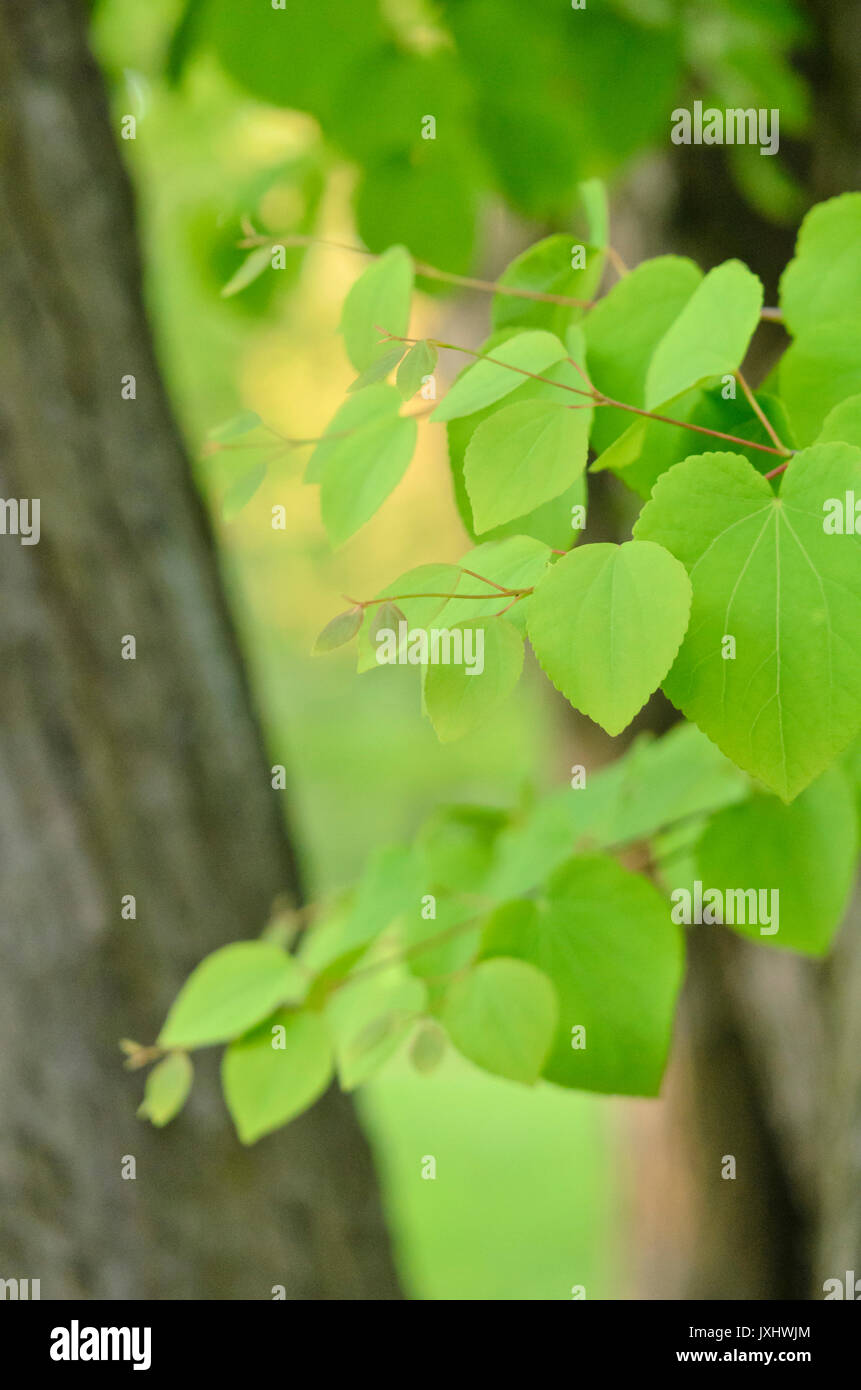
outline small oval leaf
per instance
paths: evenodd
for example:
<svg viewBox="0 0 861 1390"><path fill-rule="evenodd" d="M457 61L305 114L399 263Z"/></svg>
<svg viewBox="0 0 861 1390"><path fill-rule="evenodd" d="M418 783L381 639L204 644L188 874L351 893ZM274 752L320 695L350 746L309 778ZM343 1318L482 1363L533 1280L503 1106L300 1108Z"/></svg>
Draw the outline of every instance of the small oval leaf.
<svg viewBox="0 0 861 1390"><path fill-rule="evenodd" d="M427 378L433 374L438 358L437 348L426 340L421 340L413 345L401 363L396 378L396 386L404 400L409 400L419 391Z"/></svg>
<svg viewBox="0 0 861 1390"><path fill-rule="evenodd" d="M393 632L397 639L401 633L400 624L408 622L402 610L393 601L387 601L375 606L368 631L369 639L376 651L379 635L386 632ZM380 661L385 664L381 655Z"/></svg>
<svg viewBox="0 0 861 1390"><path fill-rule="evenodd" d="M137 1112L139 1117L147 1119L156 1127L163 1127L181 1110L190 1091L193 1080L193 1065L187 1052L177 1051L164 1058L149 1074L146 1081L144 1099Z"/></svg>
<svg viewBox="0 0 861 1390"><path fill-rule="evenodd" d="M221 298L231 297L245 288L260 276L271 264L271 248L269 244L253 249L221 291Z"/></svg>
<svg viewBox="0 0 861 1390"><path fill-rule="evenodd" d="M428 1021L419 1028L412 1042L409 1055L413 1066L422 1074L429 1074L436 1070L443 1058L446 1048L446 1036L442 1029L433 1022Z"/></svg>
<svg viewBox="0 0 861 1390"><path fill-rule="evenodd" d="M358 605L353 608L339 614L328 623L318 636L314 645L314 653L319 654L334 650L350 641L357 633L362 621L363 609Z"/></svg>
<svg viewBox="0 0 861 1390"><path fill-rule="evenodd" d="M226 442L242 436L256 429L262 423L260 415L253 411L246 410L210 430L208 437L212 440L220 442Z"/></svg>
<svg viewBox="0 0 861 1390"><path fill-rule="evenodd" d="M404 344L397 344L369 364L351 384L348 388L348 393L352 393L383 380L397 366L404 354Z"/></svg>
<svg viewBox="0 0 861 1390"><path fill-rule="evenodd" d="M225 522L233 520L244 508L260 488L265 478L268 466L264 463L258 463L247 472L234 481L225 496L222 505L222 517Z"/></svg>

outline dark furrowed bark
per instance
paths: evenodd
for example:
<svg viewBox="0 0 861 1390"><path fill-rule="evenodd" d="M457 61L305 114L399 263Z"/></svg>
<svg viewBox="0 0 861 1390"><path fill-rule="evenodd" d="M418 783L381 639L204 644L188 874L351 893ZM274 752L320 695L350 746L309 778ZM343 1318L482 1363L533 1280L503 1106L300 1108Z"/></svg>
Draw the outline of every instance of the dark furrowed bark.
<svg viewBox="0 0 861 1390"><path fill-rule="evenodd" d="M42 1298L268 1298L282 1284L288 1298L398 1298L369 1151L348 1101L333 1092L286 1130L245 1151L234 1136L219 1093L214 1058L203 1054L188 1111L162 1132L136 1120L141 1078L123 1072L116 1041L123 1035L151 1041L179 984L201 956L224 942L258 934L278 893L300 890L221 589L211 539L157 371L143 308L130 191L116 150L100 76L86 48L85 7L77 0L2 0L0 15L0 488L3 499L41 499L41 538L36 546L0 534L0 846L3 886L0 922L0 1277L41 1279ZM121 898L136 897L136 921L121 920ZM121 399L121 377L136 377L136 400ZM135 637L136 661L121 659L121 642ZM120 1175L127 1154L136 1158L136 1180Z"/></svg>

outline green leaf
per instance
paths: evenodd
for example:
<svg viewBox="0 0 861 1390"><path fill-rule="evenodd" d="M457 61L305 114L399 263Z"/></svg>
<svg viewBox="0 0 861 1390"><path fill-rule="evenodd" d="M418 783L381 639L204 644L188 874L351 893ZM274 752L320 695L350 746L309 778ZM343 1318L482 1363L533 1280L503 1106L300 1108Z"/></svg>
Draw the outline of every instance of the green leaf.
<svg viewBox="0 0 861 1390"><path fill-rule="evenodd" d="M545 331L532 330L514 335L475 362L461 374L431 415L431 421L441 422L472 414L502 399L524 383L524 372L538 376L567 356L566 348L558 337Z"/></svg>
<svg viewBox="0 0 861 1390"><path fill-rule="evenodd" d="M447 603L447 595L455 592L464 576L458 566L446 564L429 564L417 567L396 578L374 597L379 598L389 595L397 596L397 606L411 629L426 629ZM374 633L372 610L368 608L366 618L359 635L359 672L376 669L379 664L377 654L379 650ZM398 632L394 622L388 625Z"/></svg>
<svg viewBox="0 0 861 1390"><path fill-rule="evenodd" d="M405 920L403 930L403 944L408 953L406 964L411 973L426 981L431 994L430 1007L435 1008L440 1000L442 988L437 982L466 968L475 959L481 936L481 925L473 899L439 897L435 903L435 917L424 917L418 906Z"/></svg>
<svg viewBox="0 0 861 1390"><path fill-rule="evenodd" d="M200 0L183 0L168 43L164 61L164 77L169 88L176 89L181 84L189 62L199 42L201 20L204 16L204 6Z"/></svg>
<svg viewBox="0 0 861 1390"><path fill-rule="evenodd" d="M367 246L376 251L396 240L409 248L415 258L446 271L464 273L470 271L475 243L477 196L474 156L468 137L456 128L443 145L444 158L436 152L443 142L417 141L412 150L403 150L366 168L356 196L356 213L359 234ZM423 288L441 289L438 280L419 280Z"/></svg>
<svg viewBox="0 0 861 1390"><path fill-rule="evenodd" d="M562 789L540 799L527 814L501 833L492 874L480 889L490 897L503 899L533 890L574 852L591 852L611 847L620 848L646 838L681 820L689 822L748 796L749 780L693 724L681 723L659 739L641 735L621 758L597 772L590 771L585 785Z"/></svg>
<svg viewBox="0 0 861 1390"><path fill-rule="evenodd" d="M339 1082L343 1090L351 1090L363 1083L389 1059L412 1032L417 1017L425 1009L427 993L424 983L414 976L404 974L400 967L392 967L365 978L349 979L332 995L327 1007L326 1016L335 1041L335 1051Z"/></svg>
<svg viewBox="0 0 861 1390"><path fill-rule="evenodd" d="M609 200L605 183L600 178L591 178L580 183L578 188L579 202L582 207L590 243L595 246L605 248L609 240L610 226Z"/></svg>
<svg viewBox="0 0 861 1390"><path fill-rule="evenodd" d="M225 1099L241 1142L250 1145L307 1109L327 1088L333 1073L332 1049L326 1024L320 1015L309 1011L293 1012L285 1010L273 1015L254 1031L232 1043L225 1051L222 1063L222 1083Z"/></svg>
<svg viewBox="0 0 861 1390"><path fill-rule="evenodd" d="M675 1003L682 977L683 943L679 928L671 922L669 905L646 879L628 872L611 858L594 856L572 859L548 883L546 899L534 918L529 912L509 919L505 939L500 939L504 954L530 962L547 974L559 997L559 1020L550 1057L541 1074L561 1086L636 1095L657 1095L670 1041ZM572 1045L582 1039L571 1030L585 1028L585 1047ZM483 949L495 949L485 938Z"/></svg>
<svg viewBox="0 0 861 1390"><path fill-rule="evenodd" d="M511 589L524 589L533 587L545 572L552 557L548 546L529 536L515 535L499 540L485 542L464 554L452 591L455 596L444 603L437 616L436 626L451 627L470 618L493 617L507 603L493 583L484 584L483 579ZM506 620L523 633L531 595L524 595L506 614ZM488 596L486 600L474 597L485 590ZM456 597L459 593L473 596L466 598ZM481 581L475 578L476 574L483 576Z"/></svg>
<svg viewBox="0 0 861 1390"><path fill-rule="evenodd" d="M350 394L383 380L399 364L404 355L405 350L403 344L398 344L370 363L351 384L347 389Z"/></svg>
<svg viewBox="0 0 861 1390"><path fill-rule="evenodd" d="M411 1019L412 1015L404 1011L394 1010L374 1018L360 1030L353 1042L351 1050L354 1056L361 1057L366 1053L374 1051L380 1042L386 1042L401 1028L404 1019Z"/></svg>
<svg viewBox="0 0 861 1390"><path fill-rule="evenodd" d="M155 1127L163 1127L179 1113L185 1103L193 1083L193 1065L187 1053L178 1051L171 1053L154 1067L147 1077L144 1098L137 1112L139 1117L148 1119Z"/></svg>
<svg viewBox="0 0 861 1390"><path fill-rule="evenodd" d="M443 1059L446 1048L446 1034L434 1021L426 1021L418 1028L410 1047L410 1060L415 1069L421 1074L426 1075L436 1070Z"/></svg>
<svg viewBox="0 0 861 1390"><path fill-rule="evenodd" d="M825 503L852 490L861 496L861 450L845 444L823 444L797 454L783 475L779 497L748 462L733 454L704 454L680 463L661 478L635 526L635 538L663 543L688 569L693 589L690 627L663 690L735 762L789 802L847 746L861 723L861 661L856 644L861 618L861 537L824 532ZM736 659L722 658L725 635L735 638Z"/></svg>
<svg viewBox="0 0 861 1390"><path fill-rule="evenodd" d="M709 378L734 372L741 364L758 323L763 301L762 285L758 278L737 260L729 260L708 273L659 342L647 371L645 388L646 408L651 410L683 391Z"/></svg>
<svg viewBox="0 0 861 1390"><path fill-rule="evenodd" d="M576 50L576 98L572 94L577 120L574 147L601 167L613 168L647 146L660 148L666 141L667 116L677 101L687 62L680 49L692 41L691 29L667 22L669 11L651 11L654 21L651 25L643 5L627 6L627 13L640 21L635 28L617 25L622 8L614 5L614 13L601 7L601 24L580 25L569 37L573 58Z"/></svg>
<svg viewBox="0 0 861 1390"><path fill-rule="evenodd" d="M501 617L490 619L479 617L458 623L451 631L450 641L456 653L454 633L463 632L463 662L429 664L425 685L426 707L440 741L447 742L460 738L479 726L514 687L519 679L523 662L523 641L516 629ZM505 606L506 600L501 598L501 605Z"/></svg>
<svg viewBox="0 0 861 1390"><path fill-rule="evenodd" d="M226 493L222 503L222 517L225 522L233 520L244 508L260 488L267 474L267 463L258 463L234 481Z"/></svg>
<svg viewBox="0 0 861 1390"><path fill-rule="evenodd" d="M209 431L209 438L219 442L226 442L232 440L252 431L261 424L261 417L254 411L246 410L231 418L220 425L213 428Z"/></svg>
<svg viewBox="0 0 861 1390"><path fill-rule="evenodd" d="M397 918L411 910L418 910L424 888L418 875L411 849L397 844L375 852L370 857L360 879L348 910L312 929L303 940L299 955L301 966L315 974L337 959L358 948L365 948Z"/></svg>
<svg viewBox="0 0 861 1390"><path fill-rule="evenodd" d="M819 434L829 413L848 397L861 393L861 322L847 319L818 325L801 333L786 351L779 364L780 393L785 403L799 442L803 446L813 443Z"/></svg>
<svg viewBox="0 0 861 1390"><path fill-rule="evenodd" d="M424 44L421 51L394 41L392 35L353 74L353 81L343 87L334 114L324 126L327 142L331 139L342 148L351 159L365 167L378 165L415 146L426 113L432 112L448 140L458 136L457 126L469 97L465 76L457 55L450 49L438 48L431 53Z"/></svg>
<svg viewBox="0 0 861 1390"><path fill-rule="evenodd" d="M692 588L682 565L663 547L635 541L621 545L593 544L579 547L553 565L534 593L528 619L528 634L542 669L571 703L614 736L626 727L670 669L687 627Z"/></svg>
<svg viewBox="0 0 861 1390"><path fill-rule="evenodd" d="M588 301L593 298L600 282L604 264L604 251L595 245L584 245L585 266L572 269L572 252L577 242L573 235L560 233L547 237L518 255L499 278L498 283L508 288ZM492 299L491 309L493 329L521 326L547 330L562 337L569 326L581 318L586 310L580 306L545 302L497 292Z"/></svg>
<svg viewBox="0 0 861 1390"><path fill-rule="evenodd" d="M161 1048L192 1048L222 1042L248 1030L280 1004L299 1000L307 987L307 978L294 959L272 944L260 941L234 943L211 953L192 972L173 1004L157 1040Z"/></svg>
<svg viewBox="0 0 861 1390"><path fill-rule="evenodd" d="M340 327L344 337L347 354L353 366L360 372L389 352L390 344L380 341L382 329L394 335L405 336L408 330L414 274L412 258L403 246L392 246L382 255L376 258L352 286L344 303Z"/></svg>
<svg viewBox="0 0 861 1390"><path fill-rule="evenodd" d="M392 631L396 634L400 634L400 624L407 622L405 614L394 602L388 601L372 606L372 615L368 629L368 637L375 650L377 649L377 641L379 634L387 630Z"/></svg>
<svg viewBox="0 0 861 1390"><path fill-rule="evenodd" d="M362 623L364 610L358 605L339 614L329 622L319 634L314 645L315 654L326 653L350 642L358 631Z"/></svg>
<svg viewBox="0 0 861 1390"><path fill-rule="evenodd" d="M393 386L379 383L347 398L324 430L323 436L310 457L304 479L306 483L319 483L324 475L327 463L334 456L337 460L339 448L347 438L361 436L367 431L370 439L375 438L377 429L398 418L401 403L399 395Z"/></svg>
<svg viewBox="0 0 861 1390"><path fill-rule="evenodd" d="M786 268L780 281L780 304L789 333L797 335L830 320L861 317L861 193L851 191L814 206L803 220L798 238L795 255Z"/></svg>
<svg viewBox="0 0 861 1390"><path fill-rule="evenodd" d="M861 828L861 737L852 742L843 759L843 766L849 778L854 791L856 806L857 823Z"/></svg>
<svg viewBox="0 0 861 1390"><path fill-rule="evenodd" d="M234 0L208 0L205 31L223 68L262 103L309 112L326 124L336 99L349 85L358 63L378 48L385 33L375 0L356 0L346 12L341 0L317 0L313 6L288 5L284 11L273 9L271 3L238 7Z"/></svg>
<svg viewBox="0 0 861 1390"><path fill-rule="evenodd" d="M659 406L658 413L685 423L677 426L639 416L592 465L593 473L609 469L643 497L648 497L658 477L682 459L693 455L712 451L715 439L685 424L718 431L773 448L773 441L739 389L736 398L723 399L722 388L695 388ZM785 444L792 448L795 440L782 403L778 398L761 391L756 393L757 401ZM732 445L761 472L769 471L777 462L776 457L759 449Z"/></svg>
<svg viewBox="0 0 861 1390"><path fill-rule="evenodd" d="M696 848L696 871L704 889L715 888L725 893L731 889L765 891L766 915L773 919L762 933L762 919L758 906L756 924L736 924L733 929L759 942L816 955L826 954L846 910L853 886L857 848L856 818L853 791L845 772L835 767L828 770L788 806L774 797L756 793L748 803L726 809L710 820ZM772 915L776 893L778 913Z"/></svg>
<svg viewBox="0 0 861 1390"><path fill-rule="evenodd" d="M538 905L534 899L518 898L500 904L489 914L482 927L479 949L479 959L488 959L496 957L516 956L521 949L524 941L536 932L538 920ZM556 867L570 859L570 840L567 850Z"/></svg>
<svg viewBox="0 0 861 1390"><path fill-rule="evenodd" d="M796 175L788 170L785 163L770 157L762 158L758 147L750 145L735 145L726 148L727 168L740 194L752 210L771 223L786 227L797 225L808 203L808 191ZM762 108L780 110L781 127L789 133L786 111L781 100L761 101ZM759 58L763 51L750 49L748 53Z"/></svg>
<svg viewBox="0 0 861 1390"><path fill-rule="evenodd" d="M327 457L321 481L321 509L323 521L333 546L340 546L373 516L403 476L414 452L417 435L417 420L393 416L379 416L339 442Z"/></svg>
<svg viewBox="0 0 861 1390"><path fill-rule="evenodd" d="M420 390L426 378L433 375L438 359L437 349L426 340L422 340L413 345L402 362L398 371L396 381L397 388L404 400L409 400Z"/></svg>
<svg viewBox="0 0 861 1390"><path fill-rule="evenodd" d="M565 492L536 509L487 533L487 539L502 539L515 534L529 536L557 549L569 549L576 533L572 525L572 507L586 505L585 477L580 473ZM474 521L464 478L466 450L478 426L495 414L498 408L495 404L472 414L447 423L449 456L457 507L467 531L475 539ZM506 399L506 406L529 400L544 400L557 403L568 400L574 403L579 398L558 389L558 385L583 389L584 382L571 362L563 360L548 368L544 374L548 381L527 379ZM581 362L585 357L580 329L571 329L567 341L570 356ZM492 354L496 343L491 337L481 349Z"/></svg>
<svg viewBox="0 0 861 1390"><path fill-rule="evenodd" d="M826 417L815 443L838 442L846 442L861 448L861 394L849 397L833 408Z"/></svg>
<svg viewBox="0 0 861 1390"><path fill-rule="evenodd" d="M440 1017L457 1049L472 1062L489 1072L529 1084L537 1081L550 1051L558 1021L559 1007L551 981L538 969L522 961L501 957L481 962L450 987Z"/></svg>
<svg viewBox="0 0 861 1390"><path fill-rule="evenodd" d="M417 870L421 877L424 893L480 892L490 867L497 838L509 819L505 811L489 807L457 804L438 806L420 828L415 842Z"/></svg>
<svg viewBox="0 0 861 1390"><path fill-rule="evenodd" d="M679 315L703 279L702 273L692 260L668 255L645 261L616 283L584 320L589 377L601 393L631 405L644 408L646 375L654 348ZM592 446L599 452L607 448L629 425L630 416L621 411L603 408L595 411L592 433Z"/></svg>
<svg viewBox="0 0 861 1390"><path fill-rule="evenodd" d="M466 450L464 477L472 508L476 532L480 533L524 515L564 491L585 469L592 409L586 405L572 410L566 404L537 401L525 401L503 407L477 427Z"/></svg>
<svg viewBox="0 0 861 1390"><path fill-rule="evenodd" d="M250 252L234 274L221 290L221 298L231 297L245 288L262 275L264 271L271 267L272 253L272 246L267 244L256 248Z"/></svg>

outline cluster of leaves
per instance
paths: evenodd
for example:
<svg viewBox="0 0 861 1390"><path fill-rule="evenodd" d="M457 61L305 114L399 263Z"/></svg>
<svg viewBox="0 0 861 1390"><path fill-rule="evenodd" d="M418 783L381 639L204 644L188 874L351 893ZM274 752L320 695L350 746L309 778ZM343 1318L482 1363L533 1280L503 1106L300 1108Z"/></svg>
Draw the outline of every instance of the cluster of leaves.
<svg viewBox="0 0 861 1390"><path fill-rule="evenodd" d="M361 237L374 252L401 242L419 259L458 273L469 270L475 257L481 196L492 191L523 215L566 226L574 190L581 179L607 176L648 147L668 144L668 115L691 86L718 107L780 108L784 133L803 132L808 116L806 88L788 59L805 35L796 0L774 0L740 9L734 0L658 0L648 4L622 0L575 9L564 0L444 0L403 4L366 0L290 0L278 9L268 0L188 0L168 61L173 77L198 47L213 53L242 88L264 102L309 113L317 119L331 148L360 166L355 212ZM789 175L744 146L728 152L744 190L771 214L784 215L794 201ZM422 139L423 120L431 114L436 122L436 139Z"/></svg>
<svg viewBox="0 0 861 1390"><path fill-rule="evenodd" d="M369 667L376 605L391 599L412 630L481 620L486 642L485 668L479 682L462 666L433 667L425 678L425 705L442 738L466 734L518 680L525 633L545 673L573 705L616 736L658 687L741 768L790 801L849 745L861 724L861 662L854 641L861 619L861 543L852 519L844 534L830 534L823 525L828 501L861 494L861 195L848 194L816 207L804 221L795 257L782 277L780 310L792 340L763 391L752 393L739 371L763 310L758 277L736 260L703 274L692 261L668 255L647 261L625 276L590 310L553 294L571 260L571 242L553 236L522 255L499 284L552 294L550 302L496 293L492 312L505 318L429 416L448 425L454 480L472 533L486 538L457 566L425 566L407 573L352 611L363 669ZM395 370L413 386L413 355L426 367L432 345L403 343L410 312L411 262L404 248L392 248L359 278L344 304L343 329L348 353L360 376L311 457L307 478L320 484L322 516L334 544L342 543L373 514L403 475L413 451L418 422L404 413L398 388L378 379ZM554 556L582 487L591 446L594 470L610 469L647 499L628 543L579 545L558 559ZM593 263L571 272L581 293L600 271L601 247Z"/></svg>
<svg viewBox="0 0 861 1390"><path fill-rule="evenodd" d="M355 890L320 909L290 955L284 920L267 929L263 939L226 946L204 960L185 983L147 1060L161 1056L148 1078L141 1114L161 1126L181 1110L192 1084L190 1050L223 1042L223 1091L241 1141L251 1144L308 1108L334 1078L348 1091L363 1083L403 1046L419 1073L436 1068L448 1045L491 1074L531 1085L541 1077L563 1087L650 1096L660 1087L683 968L683 934L671 917L666 891L695 881L767 882L782 893L781 932L767 942L820 956L827 949L850 894L858 845L850 767L834 767L790 806L757 790L698 730L682 724L659 740L641 739L618 761L575 793L568 789L510 811L473 806L440 807L409 846L390 847L373 856ZM648 874L621 867L618 852L640 857ZM133 1066L139 1049L127 1042Z"/></svg>
<svg viewBox="0 0 861 1390"><path fill-rule="evenodd" d="M740 367L763 311L757 276L735 260L704 274L692 262L668 255L643 263L592 306L607 241L597 216L592 258L572 272L569 240L551 237L517 258L492 299L493 333L432 411L448 429L453 476L475 544L459 565L424 565L339 617L322 636L323 648L357 637L360 671L373 668L380 620L418 630L480 626L486 636L483 673L471 678L457 664L425 668L424 702L441 738L467 734L518 680L527 636L542 668L570 702L615 735L659 685L688 721L656 742L641 744L588 783L510 812L480 807L442 808L409 846L376 855L354 895L320 914L292 955L274 939L226 947L197 968L172 1009L156 1046L167 1054L150 1078L143 1111L159 1123L187 1094L189 1048L226 1041L224 1091L241 1138L249 1143L309 1105L335 1072L345 1088L359 1084L411 1034L417 1067L434 1065L446 1036L463 1055L490 1072L520 1080L650 1096L660 1085L683 963L683 940L665 893L691 883L767 887L780 893L780 933L760 938L755 925L736 928L770 945L823 955L845 910L857 853L856 798L861 720L861 536L855 532L854 498L861 500L861 195L849 193L810 212L780 286L780 310L790 343L761 392L748 388ZM406 249L396 246L374 261L347 296L341 327L358 380L309 460L309 478L320 485L324 521L335 544L353 534L383 502L407 467L418 430L410 398L451 345L407 339L415 269ZM593 470L610 469L646 499L629 542L553 545L582 489L591 450ZM824 526L829 500L852 499L844 534ZM621 865L616 855L633 847L646 858L640 872ZM736 448L714 450L714 433L735 440Z"/></svg>

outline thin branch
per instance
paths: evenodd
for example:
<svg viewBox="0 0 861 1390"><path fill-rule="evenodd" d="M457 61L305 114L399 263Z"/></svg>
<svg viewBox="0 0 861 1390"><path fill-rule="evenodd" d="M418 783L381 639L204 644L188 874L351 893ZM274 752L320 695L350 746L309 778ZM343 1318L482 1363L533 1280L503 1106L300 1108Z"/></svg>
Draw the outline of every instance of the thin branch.
<svg viewBox="0 0 861 1390"><path fill-rule="evenodd" d="M789 455L791 451L784 446L780 438L756 398L740 369L736 373L737 378L752 409L779 451L785 455Z"/></svg>
<svg viewBox="0 0 861 1390"><path fill-rule="evenodd" d="M428 592L394 595L387 595L367 600L361 600L355 599L348 595L344 595L345 599L355 606L363 609L374 605L389 602L393 603L418 598L437 598L485 601L495 596L491 593L476 594ZM520 598L534 591L534 586L522 589L504 588L496 586L504 597L514 596L515 601Z"/></svg>
<svg viewBox="0 0 861 1390"><path fill-rule="evenodd" d="M788 466L788 463L792 460L786 460L788 461L776 467L763 475L767 479L769 480L782 473Z"/></svg>
<svg viewBox="0 0 861 1390"><path fill-rule="evenodd" d="M525 593L516 596L510 603L497 613L492 616L497 618L502 616L515 606L525 595Z"/></svg>
<svg viewBox="0 0 861 1390"><path fill-rule="evenodd" d="M724 432L648 411L600 394L590 383L591 390L586 391L518 367L481 353L439 340L431 339L432 344L441 349L459 352L479 360L490 362L529 378L587 398L588 402L596 406L608 406L621 409L649 419L698 432L752 449L784 457L787 451L783 448L774 448ZM421 340L393 334L379 325L374 326L385 335L385 339L412 344ZM589 378L572 357L566 360L576 367L585 381L589 382ZM582 406L570 406L569 409L585 408Z"/></svg>
<svg viewBox="0 0 861 1390"><path fill-rule="evenodd" d="M626 276L630 273L629 269L622 257L612 246L608 245L605 248L608 259L620 278Z"/></svg>
<svg viewBox="0 0 861 1390"><path fill-rule="evenodd" d="M383 958L351 973L341 980L334 983L329 992L333 993L359 979L401 963L469 929L474 929L483 915L479 913L454 926Z"/></svg>
<svg viewBox="0 0 861 1390"><path fill-rule="evenodd" d="M455 351L492 364L508 369L533 380L559 388L578 395L591 397L592 393L529 371L485 354L437 339L426 339L434 346L441 349ZM423 340L393 334L379 325L373 325L389 340L413 344Z"/></svg>
<svg viewBox="0 0 861 1390"><path fill-rule="evenodd" d="M504 594L510 593L510 590L494 581L483 576L463 566L458 566L464 573L470 576L490 585Z"/></svg>
<svg viewBox="0 0 861 1390"><path fill-rule="evenodd" d="M416 272L424 277L453 284L463 288L539 302L588 309L593 307L599 301L519 288L501 283L444 271L425 262L415 261ZM318 246L346 251L376 259L379 255L363 247L310 235L292 233L282 236L254 233L250 223L243 220L244 239L237 243L240 249L250 249L263 245L291 247ZM782 323L783 317L779 308L767 307L761 310L760 319ZM618 253L608 246L608 257L620 273L627 274L628 270Z"/></svg>
<svg viewBox="0 0 861 1390"><path fill-rule="evenodd" d="M715 437L749 448L776 455L783 456L787 451L768 446L727 433L644 410L616 400L605 397L595 401L596 406L606 405L624 410L646 418Z"/></svg>
<svg viewBox="0 0 861 1390"><path fill-rule="evenodd" d="M453 284L464 289L470 289L486 293L499 294L531 301L571 307L590 308L596 301L509 286L502 283L445 271L425 262L414 261L416 272L423 277ZM282 245L286 247L319 246L347 251L366 256L376 258L376 254L365 248L309 235L289 234L282 238L259 234L254 236L247 236L238 244L241 249L250 249L263 245Z"/></svg>
<svg viewBox="0 0 861 1390"><path fill-rule="evenodd" d="M584 367L573 358L569 356L565 359L569 364L573 366L589 389L589 393L595 397L600 394L597 390L586 372Z"/></svg>

